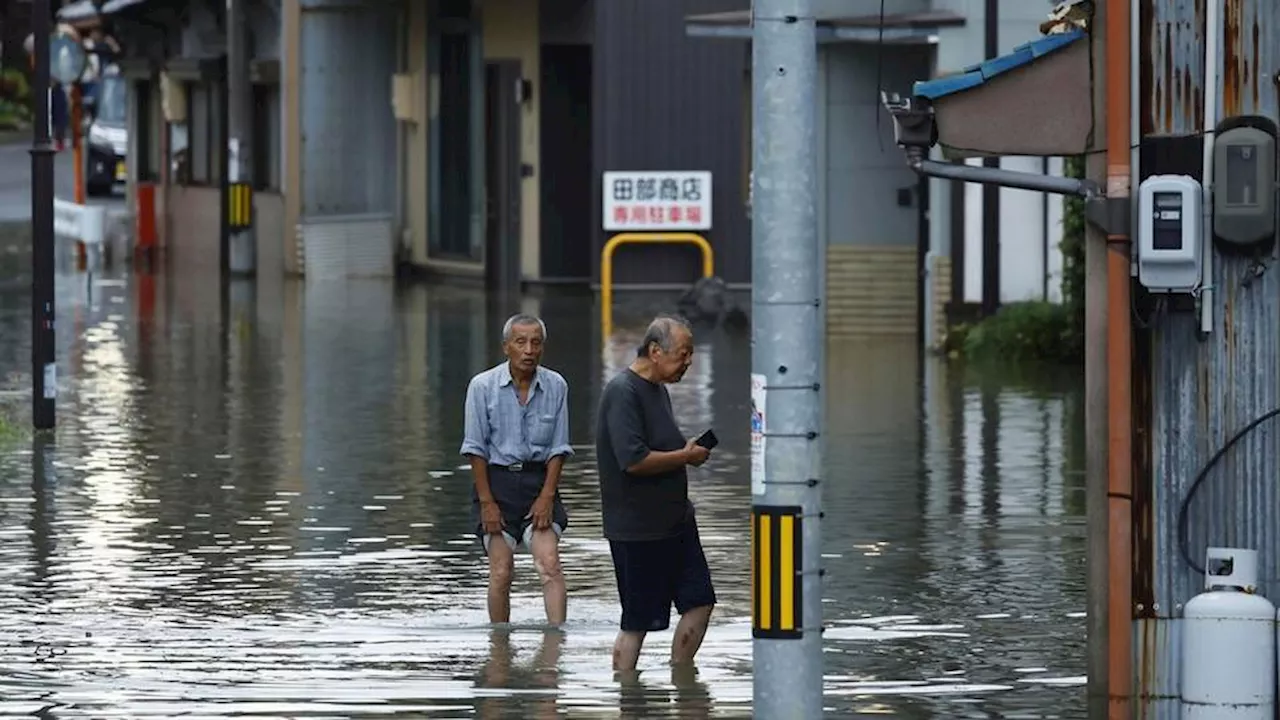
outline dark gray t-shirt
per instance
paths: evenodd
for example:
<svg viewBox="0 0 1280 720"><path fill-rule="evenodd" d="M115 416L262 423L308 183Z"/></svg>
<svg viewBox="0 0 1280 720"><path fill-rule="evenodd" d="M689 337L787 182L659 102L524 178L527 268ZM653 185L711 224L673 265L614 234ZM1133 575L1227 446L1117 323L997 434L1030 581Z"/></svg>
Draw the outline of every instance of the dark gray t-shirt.
<svg viewBox="0 0 1280 720"><path fill-rule="evenodd" d="M688 480L685 466L661 475L629 475L624 469L640 461L651 451L670 451L682 449L687 442L675 420L668 391L663 385L650 382L628 369L613 377L604 388L598 414L596 439L604 534L607 539L618 541L658 540L679 535L692 509L688 496Z"/></svg>

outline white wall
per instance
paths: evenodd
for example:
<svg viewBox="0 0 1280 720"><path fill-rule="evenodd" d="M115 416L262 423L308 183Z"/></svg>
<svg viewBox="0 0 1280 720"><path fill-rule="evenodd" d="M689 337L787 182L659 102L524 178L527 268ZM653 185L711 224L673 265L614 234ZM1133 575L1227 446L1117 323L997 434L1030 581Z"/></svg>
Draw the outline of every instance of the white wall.
<svg viewBox="0 0 1280 720"><path fill-rule="evenodd" d="M820 46L823 61L819 66L825 91L825 116L818 125L826 131L820 142L823 161L827 244L852 244L868 246L917 245L918 209L914 189L919 178L906 164L901 150L894 141L893 123L880 103L877 80L877 48L872 45L834 43ZM929 72L933 50L928 46L885 46L883 58L883 83L886 88L908 86ZM904 187L913 190L911 205L898 206L898 191Z"/></svg>
<svg viewBox="0 0 1280 720"><path fill-rule="evenodd" d="M1061 301L1060 283L1062 272L1061 240L1063 197L1003 187L1000 191L1000 221L1001 303L1034 300ZM954 72L984 59L984 0L936 0L935 8L964 14L967 19L965 26L940 30L935 76ZM964 194L964 301L980 303L982 294L983 243L982 186L967 183ZM1040 37L1039 26L1055 3L1042 0L1001 0L998 28L998 49L1002 53ZM950 181L935 180L931 186L931 231L933 252L950 255ZM1045 171L1042 158L1008 157L1001 159L1001 168L1036 173ZM1049 174L1061 175L1064 167L1061 158L1049 158ZM981 164L981 160L970 160L969 164Z"/></svg>

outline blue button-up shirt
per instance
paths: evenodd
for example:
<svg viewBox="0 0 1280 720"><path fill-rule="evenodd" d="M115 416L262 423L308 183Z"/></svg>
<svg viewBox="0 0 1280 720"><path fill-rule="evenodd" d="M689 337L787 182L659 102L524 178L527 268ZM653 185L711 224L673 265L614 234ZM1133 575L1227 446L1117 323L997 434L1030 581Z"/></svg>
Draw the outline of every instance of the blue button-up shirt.
<svg viewBox="0 0 1280 720"><path fill-rule="evenodd" d="M522 462L544 462L558 455L571 456L573 452L569 444L567 397L569 385L560 374L539 365L529 388L527 404L521 405L508 362L504 362L474 376L469 384L466 396L464 438L460 451L462 455L476 455L498 465L510 465Z"/></svg>

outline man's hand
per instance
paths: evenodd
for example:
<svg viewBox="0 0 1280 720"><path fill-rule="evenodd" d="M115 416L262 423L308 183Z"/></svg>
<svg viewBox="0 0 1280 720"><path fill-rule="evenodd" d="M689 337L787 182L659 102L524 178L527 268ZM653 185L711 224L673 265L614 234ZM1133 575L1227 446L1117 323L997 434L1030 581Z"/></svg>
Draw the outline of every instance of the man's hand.
<svg viewBox="0 0 1280 720"><path fill-rule="evenodd" d="M554 496L540 495L531 506L529 516L532 521L532 526L534 530L545 530L551 527L553 514L554 500Z"/></svg>
<svg viewBox="0 0 1280 720"><path fill-rule="evenodd" d="M696 443L696 438L688 440L684 450L687 457L687 463L694 466L700 466L706 462L710 455L710 451Z"/></svg>
<svg viewBox="0 0 1280 720"><path fill-rule="evenodd" d="M486 534L498 534L502 532L505 526L498 504L493 500L482 500L480 506L480 513L482 528Z"/></svg>

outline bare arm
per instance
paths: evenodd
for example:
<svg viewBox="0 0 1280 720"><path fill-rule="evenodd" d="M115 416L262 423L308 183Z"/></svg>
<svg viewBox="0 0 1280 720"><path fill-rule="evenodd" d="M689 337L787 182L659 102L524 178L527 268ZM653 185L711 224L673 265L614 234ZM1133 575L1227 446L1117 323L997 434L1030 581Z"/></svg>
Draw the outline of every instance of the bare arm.
<svg viewBox="0 0 1280 720"><path fill-rule="evenodd" d="M687 448L672 451L649 451L642 460L626 468L627 474L643 476L661 474L673 471L688 464L690 459Z"/></svg>
<svg viewBox="0 0 1280 720"><path fill-rule="evenodd" d="M478 498L481 504L493 503L494 501L488 478L487 467L488 463L485 459L475 455L469 455L471 470Z"/></svg>
<svg viewBox="0 0 1280 720"><path fill-rule="evenodd" d="M484 397L483 386L473 379L467 390L464 408L464 438L460 452L469 460L478 496L481 503L492 503L493 499L487 472L488 456L489 427L486 398Z"/></svg>

